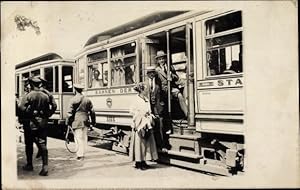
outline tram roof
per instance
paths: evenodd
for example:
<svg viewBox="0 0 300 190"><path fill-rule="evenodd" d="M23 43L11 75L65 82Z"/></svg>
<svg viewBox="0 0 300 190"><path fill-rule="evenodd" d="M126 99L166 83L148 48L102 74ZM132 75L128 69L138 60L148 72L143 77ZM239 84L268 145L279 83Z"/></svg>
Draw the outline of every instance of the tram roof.
<svg viewBox="0 0 300 190"><path fill-rule="evenodd" d="M63 59L62 56L59 55L55 53L47 53L43 55L37 57L24 62L20 63L15 66L15 69L17 69L31 65L37 63L44 61L46 61L58 59Z"/></svg>
<svg viewBox="0 0 300 190"><path fill-rule="evenodd" d="M188 12L189 11L158 11L160 12L155 12L153 13L140 18L124 24L105 31L95 35L90 38L89 39L84 46L85 47L92 44L117 36L146 26L162 21L175 16Z"/></svg>

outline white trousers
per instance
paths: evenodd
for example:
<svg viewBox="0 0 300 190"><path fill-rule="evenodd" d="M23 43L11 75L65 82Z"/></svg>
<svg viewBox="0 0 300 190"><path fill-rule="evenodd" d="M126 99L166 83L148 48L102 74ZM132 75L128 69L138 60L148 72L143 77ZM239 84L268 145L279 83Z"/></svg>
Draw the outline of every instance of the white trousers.
<svg viewBox="0 0 300 190"><path fill-rule="evenodd" d="M74 130L74 132L78 142L78 146L77 157L83 157L86 151L87 145L87 139L88 141L87 134L87 127L82 127L84 128L79 128Z"/></svg>

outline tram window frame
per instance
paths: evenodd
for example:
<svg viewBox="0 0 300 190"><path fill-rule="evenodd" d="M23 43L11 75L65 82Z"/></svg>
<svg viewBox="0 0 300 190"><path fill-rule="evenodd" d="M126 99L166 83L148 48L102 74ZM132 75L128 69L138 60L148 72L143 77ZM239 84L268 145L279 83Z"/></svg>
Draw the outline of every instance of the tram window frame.
<svg viewBox="0 0 300 190"><path fill-rule="evenodd" d="M61 80L62 86L62 92L65 93L73 93L73 68L74 67L65 65L63 66L62 67L62 82ZM70 69L70 72L69 70L66 74L66 69ZM68 88L64 88L67 87L63 84L67 84L68 86ZM66 79L66 76L70 76L70 78Z"/></svg>
<svg viewBox="0 0 300 190"><path fill-rule="evenodd" d="M88 76L87 81L88 79L88 89L94 89L103 88L107 88L109 83L109 79L108 75L109 71L108 54L108 51L106 50L102 51L98 51L98 52L87 55L87 65L88 73L87 71ZM97 77L97 79L95 79L95 73L97 70L99 74Z"/></svg>
<svg viewBox="0 0 300 190"><path fill-rule="evenodd" d="M54 92L54 71L53 67L45 67L44 70L44 77L46 81L47 79L47 83L46 88L49 92ZM50 71L49 75L47 75L48 71L47 73L48 68ZM50 78L47 77L49 76Z"/></svg>
<svg viewBox="0 0 300 190"><path fill-rule="evenodd" d="M20 93L19 95L20 91L20 82L19 84L20 79L20 75L18 74L17 74L15 79L16 81L16 92L15 92L19 97Z"/></svg>
<svg viewBox="0 0 300 190"><path fill-rule="evenodd" d="M214 78L218 77L235 75L239 75L243 73L243 60L242 62L243 54L243 34L242 15L242 11L236 11L220 16L208 19L203 22L205 35L204 39L204 43L205 51L203 56L205 61L206 72L205 74L207 78ZM223 23L227 24L229 25L220 25Z"/></svg>
<svg viewBox="0 0 300 190"><path fill-rule="evenodd" d="M54 84L55 88L54 86L54 92L57 93L59 92L59 70L58 66L55 66L54 72L55 74L55 86Z"/></svg>
<svg viewBox="0 0 300 190"><path fill-rule="evenodd" d="M138 82L139 72L136 71L139 69L138 63L138 59L137 50L138 46L137 41L130 41L120 45L110 48L110 71L111 75L110 80L111 78L110 83L112 87L116 87L127 86L132 85ZM131 47L135 47L131 49L126 49L127 46ZM123 72L124 74L122 75L119 74ZM122 76L117 78L118 74L120 76ZM129 60L132 59L133 57L133 60ZM126 48L124 49L121 48ZM117 50L122 50L120 51Z"/></svg>

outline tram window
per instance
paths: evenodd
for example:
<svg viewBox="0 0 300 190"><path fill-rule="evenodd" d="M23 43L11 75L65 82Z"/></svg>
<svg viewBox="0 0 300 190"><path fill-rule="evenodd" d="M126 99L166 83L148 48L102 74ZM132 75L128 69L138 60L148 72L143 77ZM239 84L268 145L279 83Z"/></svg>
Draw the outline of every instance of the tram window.
<svg viewBox="0 0 300 190"><path fill-rule="evenodd" d="M59 81L58 70L58 66L55 66L55 92L58 92L59 90Z"/></svg>
<svg viewBox="0 0 300 190"><path fill-rule="evenodd" d="M86 57L82 57L78 59L78 83L84 85L85 85L85 69L86 65L85 60L84 58Z"/></svg>
<svg viewBox="0 0 300 190"><path fill-rule="evenodd" d="M68 66L63 66L62 69L62 89L63 87L62 91L65 92L73 92L73 85L72 81L73 75L73 71L72 67Z"/></svg>
<svg viewBox="0 0 300 190"><path fill-rule="evenodd" d="M97 88L106 87L108 84L108 63L106 62L102 62L104 63L98 63L88 66L88 70L89 88Z"/></svg>
<svg viewBox="0 0 300 190"><path fill-rule="evenodd" d="M136 57L136 46L135 42L133 42L125 45L121 46L111 49L111 66L112 86L128 85L131 84L135 83L136 79L136 74L135 74L137 64Z"/></svg>
<svg viewBox="0 0 300 190"><path fill-rule="evenodd" d="M49 92L53 92L53 68L51 67L46 68L44 69L45 79L47 80L47 84L46 88Z"/></svg>
<svg viewBox="0 0 300 190"><path fill-rule="evenodd" d="M241 19L241 11L233 13L224 16L209 20L205 22L206 30L206 59L208 67L208 76L211 76L223 74L231 74L238 73L242 72L242 33L241 28L242 24ZM220 35L220 32L224 32L224 35Z"/></svg>
<svg viewBox="0 0 300 190"><path fill-rule="evenodd" d="M40 69L32 71L31 72L31 77L38 76L40 76Z"/></svg>
<svg viewBox="0 0 300 190"><path fill-rule="evenodd" d="M23 73L22 76L21 81L22 79L22 87L21 94L23 95L25 91L28 91L29 90L27 85L27 87L25 87L25 81L27 81L29 77L29 72L26 73Z"/></svg>

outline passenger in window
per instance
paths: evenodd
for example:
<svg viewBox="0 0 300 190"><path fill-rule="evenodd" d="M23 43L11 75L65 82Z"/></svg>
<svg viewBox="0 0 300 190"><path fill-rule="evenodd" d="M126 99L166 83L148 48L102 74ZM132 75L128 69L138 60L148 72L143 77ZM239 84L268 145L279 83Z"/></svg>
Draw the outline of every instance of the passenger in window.
<svg viewBox="0 0 300 190"><path fill-rule="evenodd" d="M167 71L166 58L166 54L163 52L165 51L158 51L157 54L156 59L158 64L156 68L157 73L160 80L163 93L164 99L166 99L168 95L168 88ZM171 93L172 97L177 98L178 98L179 103L182 111L184 112L185 116L186 117L187 117L187 113L188 111L187 106L185 102L185 99L180 91L178 86L175 82L179 80L178 74L177 76L175 69L171 64L170 70L171 82Z"/></svg>
<svg viewBox="0 0 300 190"><path fill-rule="evenodd" d="M233 63L232 64L229 69L224 71L223 74L231 74L238 73L242 72L242 67L239 61L235 60L231 62Z"/></svg>
<svg viewBox="0 0 300 190"><path fill-rule="evenodd" d="M132 67L128 66L124 68L125 72L125 84L133 84L134 82L134 78L133 80L134 74L134 73L131 68Z"/></svg>
<svg viewBox="0 0 300 190"><path fill-rule="evenodd" d="M100 73L100 71L96 69L93 71L94 76L92 82L92 88L97 88L102 87L104 86L103 81L102 79L99 79Z"/></svg>
<svg viewBox="0 0 300 190"><path fill-rule="evenodd" d="M132 127L132 132L129 152L129 156L132 161L135 161L135 168L144 170L150 167L146 164L146 160L151 160L153 161L158 159L158 155L157 152L155 139L153 133L153 115L151 111L150 103L148 98L148 92L146 85L142 83L138 83L134 88L135 91L139 93L134 103L130 109L130 113L133 115L133 119L131 127Z"/></svg>
<svg viewBox="0 0 300 190"><path fill-rule="evenodd" d="M103 86L107 86L108 84L108 71L105 71L104 74Z"/></svg>
<svg viewBox="0 0 300 190"><path fill-rule="evenodd" d="M124 85L125 83L125 72L123 67L122 60L118 60L115 64L115 67L113 71L113 85L117 86L120 85Z"/></svg>

